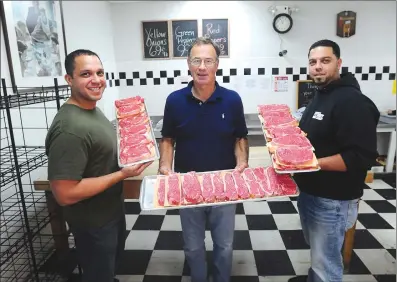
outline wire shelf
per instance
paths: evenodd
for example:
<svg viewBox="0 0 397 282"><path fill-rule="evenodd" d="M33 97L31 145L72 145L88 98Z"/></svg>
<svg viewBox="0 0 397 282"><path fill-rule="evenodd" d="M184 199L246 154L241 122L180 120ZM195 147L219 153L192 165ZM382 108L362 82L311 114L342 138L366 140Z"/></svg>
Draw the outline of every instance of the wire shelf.
<svg viewBox="0 0 397 282"><path fill-rule="evenodd" d="M4 79L2 79L0 101L0 232L0 259L1 281L11 282L16 281L49 282L66 281L77 266L73 243L69 242L70 248L61 252L56 249L58 238L71 237L69 233L61 231L52 232L52 214L48 211L47 203L48 193L43 191L35 191L33 182L46 170L47 158L42 138L48 130L53 116L60 107L62 101L70 97L70 88L65 86L59 87L55 78L53 87L30 89L17 89L15 94L8 95ZM56 101L56 105L50 101ZM35 126L34 122L40 124Z"/></svg>

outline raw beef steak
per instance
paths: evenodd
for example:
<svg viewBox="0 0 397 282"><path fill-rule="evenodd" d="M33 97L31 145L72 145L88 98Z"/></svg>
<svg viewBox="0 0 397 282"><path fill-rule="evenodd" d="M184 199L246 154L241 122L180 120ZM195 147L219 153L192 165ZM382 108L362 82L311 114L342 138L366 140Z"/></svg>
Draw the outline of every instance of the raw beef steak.
<svg viewBox="0 0 397 282"><path fill-rule="evenodd" d="M230 201L237 200L238 200L238 194L234 181L233 176L231 172L226 172L224 175L225 188L226 200Z"/></svg>
<svg viewBox="0 0 397 282"><path fill-rule="evenodd" d="M118 108L125 105L130 104L141 104L145 101L144 100L142 97L138 96L133 96L135 97L130 97L122 99L116 100L115 102L115 106Z"/></svg>
<svg viewBox="0 0 397 282"><path fill-rule="evenodd" d="M158 188L157 193L158 205L163 206L164 206L165 202L165 177L163 176L159 176L158 179Z"/></svg>
<svg viewBox="0 0 397 282"><path fill-rule="evenodd" d="M301 130L299 127L290 125L288 126L281 126L273 127L268 129L269 137L272 138L277 138L286 135L298 134L303 135Z"/></svg>
<svg viewBox="0 0 397 282"><path fill-rule="evenodd" d="M214 187L212 180L211 174L209 173L204 173L202 176L202 194L204 202L209 203L215 202L215 198ZM223 189L223 185L222 183L222 187Z"/></svg>
<svg viewBox="0 0 397 282"><path fill-rule="evenodd" d="M265 196L265 194L259 182L255 177L254 173L252 168L246 168L243 173L243 177L248 185L250 191L250 195L255 198L260 198Z"/></svg>
<svg viewBox="0 0 397 282"><path fill-rule="evenodd" d="M121 119L120 118L118 123L121 128L133 125L138 126L136 125L140 125L147 124L149 121L149 119L146 113L141 113L140 115L130 116Z"/></svg>
<svg viewBox="0 0 397 282"><path fill-rule="evenodd" d="M153 144L152 146L145 144L137 144L139 145L128 146L120 148L120 154L119 159L120 157L120 163L124 165L132 163L148 158L152 155L152 150Z"/></svg>
<svg viewBox="0 0 397 282"><path fill-rule="evenodd" d="M275 152L275 157L278 163L282 165L286 165L297 166L302 165L309 164L313 161L314 155L313 151L309 148L289 147L278 147Z"/></svg>
<svg viewBox="0 0 397 282"><path fill-rule="evenodd" d="M250 198L250 195L248 186L243 178L241 173L236 170L232 172L233 179L235 184L237 188L238 195L240 199L246 199Z"/></svg>
<svg viewBox="0 0 397 282"><path fill-rule="evenodd" d="M214 195L217 201L224 201L226 200L225 185L224 180L221 173L220 172L216 172L211 174L212 180L214 187Z"/></svg>
<svg viewBox="0 0 397 282"><path fill-rule="evenodd" d="M307 137L300 135L296 134L292 134L290 135L286 135L272 139L272 140L268 145L268 146L273 148L284 147L289 147L294 146L302 148L314 149Z"/></svg>
<svg viewBox="0 0 397 282"><path fill-rule="evenodd" d="M298 124L297 120L290 116L268 116L263 118L263 125L265 128L276 127L274 126L285 125L296 125Z"/></svg>
<svg viewBox="0 0 397 282"><path fill-rule="evenodd" d="M190 172L185 174L184 174L182 178L182 190L183 198L186 204L198 204L203 202L201 187L200 183L195 172Z"/></svg>
<svg viewBox="0 0 397 282"><path fill-rule="evenodd" d="M181 197L180 180L179 176L177 173L173 173L169 175L168 175L166 184L168 189L167 190L167 200L169 204L174 206L176 205L180 205L181 203Z"/></svg>

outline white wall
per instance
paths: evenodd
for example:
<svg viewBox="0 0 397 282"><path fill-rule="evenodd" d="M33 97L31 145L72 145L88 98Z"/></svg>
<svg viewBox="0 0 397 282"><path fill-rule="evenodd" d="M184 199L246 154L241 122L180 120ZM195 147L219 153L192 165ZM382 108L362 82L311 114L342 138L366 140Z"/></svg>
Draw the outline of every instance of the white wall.
<svg viewBox="0 0 397 282"><path fill-rule="evenodd" d="M154 71L154 77L159 77L159 70L168 70L167 77L173 76L173 70L181 70L183 76L187 74L186 61L181 59L161 60L142 60L141 20L195 19L228 17L230 22L230 58L221 58L220 65L226 76L230 68L238 68L238 75L231 77L230 82L222 85L238 91L242 97L246 113L255 113L257 104L264 103L283 102L296 109L295 83L289 75L289 93L275 93L270 88L271 74L269 70L274 67L280 68L280 75L285 74L285 67L294 67L294 74L299 74L299 67L307 67L307 54L309 46L319 39L328 38L339 43L344 66L349 67L349 71L354 71L356 66L362 66L364 74L369 72L369 66L377 66L376 73L382 73L382 66L390 66L390 72L396 73L396 19L395 15L396 3L387 1L337 1L197 1L162 2L143 1L134 3L113 3L111 7L115 55L118 72L126 72L128 78L132 78L132 71L139 71L141 77L145 77L146 71ZM120 97L140 95L146 98L150 114L162 115L165 97L172 91L182 87L176 78L174 85L168 85L163 77L160 85L154 87L152 79L148 79L148 85L140 87L134 78L134 86L126 86L125 80L120 80ZM375 74L369 74L369 81L361 81L361 75L358 76L363 92L376 102L381 112L395 106L395 96L391 96L391 84L386 73L381 80L375 80ZM272 15L268 11L269 5L289 5L300 8L299 12L292 12L294 26L289 33L279 36L272 28ZM350 38L340 38L336 36L336 14L345 10L357 11L356 35ZM257 67L265 67L266 76L257 76ZM287 49L289 54L284 58L278 57L280 49ZM243 75L243 68L251 68L252 75L248 76ZM301 75L300 79L305 79L307 75ZM222 77L218 77L218 81L222 82ZM119 78L116 72L115 79Z"/></svg>
<svg viewBox="0 0 397 282"><path fill-rule="evenodd" d="M108 1L63 1L64 18L67 48L68 54L76 49L89 49L98 54L102 61L105 71L116 71L115 56L116 53L113 46L113 34L114 30L112 21L112 17L110 13L111 5ZM105 91L104 95L98 105L104 111L106 116L110 119L115 119L114 104L114 100L118 98L118 89L108 87Z"/></svg>

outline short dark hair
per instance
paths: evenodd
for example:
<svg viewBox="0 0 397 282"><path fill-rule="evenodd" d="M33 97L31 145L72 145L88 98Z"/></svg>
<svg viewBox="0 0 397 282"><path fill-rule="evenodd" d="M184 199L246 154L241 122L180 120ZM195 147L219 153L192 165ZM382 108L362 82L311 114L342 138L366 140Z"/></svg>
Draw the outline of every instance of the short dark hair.
<svg viewBox="0 0 397 282"><path fill-rule="evenodd" d="M78 49L68 54L65 59L65 67L66 73L72 77L73 77L73 73L75 66L75 58L82 55L95 56L102 62L99 57L96 53L90 50L84 49Z"/></svg>
<svg viewBox="0 0 397 282"><path fill-rule="evenodd" d="M188 50L188 54L190 58L192 48L195 46L206 45L212 45L214 48L216 52L217 60L219 57L220 53L220 49L218 45L214 43L212 39L211 38L203 37L198 37L192 44L189 48Z"/></svg>
<svg viewBox="0 0 397 282"><path fill-rule="evenodd" d="M338 60L340 57L340 49L339 45L335 42L331 40L325 39L321 40L320 40L312 44L309 49L308 56L309 58L310 52L311 50L317 47L321 47L319 46L326 47L331 47L333 51L333 53L336 57Z"/></svg>

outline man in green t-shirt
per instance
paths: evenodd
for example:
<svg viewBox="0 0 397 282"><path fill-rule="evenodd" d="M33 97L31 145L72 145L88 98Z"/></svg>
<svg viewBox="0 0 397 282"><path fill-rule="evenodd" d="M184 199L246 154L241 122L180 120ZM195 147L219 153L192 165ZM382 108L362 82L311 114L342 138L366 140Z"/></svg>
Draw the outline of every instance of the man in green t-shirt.
<svg viewBox="0 0 397 282"><path fill-rule="evenodd" d="M97 54L88 50L76 50L68 55L65 60L66 80L71 89L71 96L62 106L55 117L47 134L45 143L48 160L48 177L52 191L56 200L63 208L65 218L75 238L78 259L83 271L83 282L113 282L115 274L115 264L120 253L124 250L125 236L125 217L122 181L126 178L140 175L150 163L127 167L120 170L117 159L117 141L116 132L113 126L96 105L101 98L106 85L102 63Z"/></svg>

